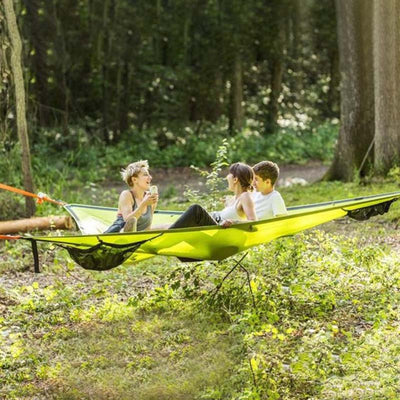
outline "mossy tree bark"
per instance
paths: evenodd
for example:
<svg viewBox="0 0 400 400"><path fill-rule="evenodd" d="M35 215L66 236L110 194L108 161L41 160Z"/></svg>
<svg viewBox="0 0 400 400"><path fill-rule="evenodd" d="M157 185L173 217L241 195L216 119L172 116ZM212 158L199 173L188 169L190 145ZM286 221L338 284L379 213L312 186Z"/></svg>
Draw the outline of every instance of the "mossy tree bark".
<svg viewBox="0 0 400 400"><path fill-rule="evenodd" d="M372 34L372 0L336 0L338 27L339 57L341 80L341 124L338 143L333 163L324 178L326 180L335 180L352 181L356 174L364 175L371 164L372 151L368 152L374 137L374 100Z"/></svg>
<svg viewBox="0 0 400 400"><path fill-rule="evenodd" d="M11 67L14 81L16 105L17 129L19 140L21 145L22 157L22 164L23 182L25 190L33 192L34 188L31 167L31 161L28 132L27 129L26 112L25 93L21 59L22 44L18 28L12 0L3 0L3 4L6 18L8 31L11 44ZM26 196L26 211L28 216L34 215L35 211L35 204L34 199Z"/></svg>
<svg viewBox="0 0 400 400"><path fill-rule="evenodd" d="M396 0L374 1L374 67L375 89L375 169L378 173L387 173L392 166L400 164L400 2Z"/></svg>

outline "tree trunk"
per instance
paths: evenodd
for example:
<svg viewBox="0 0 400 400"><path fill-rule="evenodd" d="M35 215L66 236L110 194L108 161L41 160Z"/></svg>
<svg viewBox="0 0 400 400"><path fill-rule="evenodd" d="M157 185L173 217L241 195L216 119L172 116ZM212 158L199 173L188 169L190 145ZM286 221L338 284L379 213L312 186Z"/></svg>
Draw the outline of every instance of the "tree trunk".
<svg viewBox="0 0 400 400"><path fill-rule="evenodd" d="M126 58L121 66L122 70L121 75L122 82L119 91L118 102L119 100L119 118L118 116L119 124L119 129L121 133L125 132L129 126L129 122L128 115L130 108L130 99L132 96L132 82L131 76L134 74L130 71L133 67L131 66L129 58L125 56ZM124 53L127 54L127 51Z"/></svg>
<svg viewBox="0 0 400 400"><path fill-rule="evenodd" d="M291 21L292 25L292 29L291 48L292 58L297 61L300 53L301 24L303 17L303 13L305 8L303 8L300 0L292 0L292 6L290 10L291 11L289 17Z"/></svg>
<svg viewBox="0 0 400 400"><path fill-rule="evenodd" d="M368 152L374 137L374 98L372 52L372 0L336 0L338 27L339 56L341 79L341 124L338 143L333 163L324 178L326 180L338 180L351 181L357 173L363 174L367 171L368 163L364 162L371 159L372 152Z"/></svg>
<svg viewBox="0 0 400 400"><path fill-rule="evenodd" d="M0 4L0 75L3 79L0 79L0 143L4 144L9 136L9 125L8 127L9 120L8 116L12 107L12 98L10 91L11 73L7 55L10 45L6 34L6 30L5 26L6 22L3 13L2 7Z"/></svg>
<svg viewBox="0 0 400 400"><path fill-rule="evenodd" d="M0 221L0 234L9 234L21 232L27 232L35 230L65 229L69 230L73 228L74 224L70 216L50 216L46 217L38 217L34 218L17 220L9 221Z"/></svg>
<svg viewBox="0 0 400 400"><path fill-rule="evenodd" d="M21 146L22 158L22 168L24 189L30 192L34 191L32 174L31 169L31 161L29 141L26 118L25 92L21 58L22 46L14 10L12 0L4 0L3 2L7 24L11 45L11 65L15 89L17 128L18 135ZM26 196L26 211L28 216L32 216L35 212L35 201L31 198Z"/></svg>
<svg viewBox="0 0 400 400"><path fill-rule="evenodd" d="M49 102L48 85L47 81L49 68L47 64L47 54L48 38L47 33L49 29L47 22L44 17L40 17L38 11L42 6L42 0L25 0L24 2L27 12L27 19L31 44L34 54L30 57L32 60L30 67L32 73L36 80L35 84L32 91L36 94L36 99L38 103L39 124L42 126L46 126L50 124L51 115L50 115L48 106Z"/></svg>
<svg viewBox="0 0 400 400"><path fill-rule="evenodd" d="M68 57L66 47L65 38L61 21L59 17L58 6L59 8L61 2L54 0L50 3L52 3L51 13L55 31L55 47L58 61L56 74L58 82L60 82L60 96L63 100L63 135L70 139L68 140L70 150L73 146L72 138L69 134L69 116L70 94L70 90L67 83L67 77Z"/></svg>
<svg viewBox="0 0 400 400"><path fill-rule="evenodd" d="M223 76L221 68L217 67L215 71L214 84L212 89L211 87L210 93L212 93L212 99L208 99L208 106L207 119L214 123L218 121L222 114L222 105L223 87L224 85L223 80Z"/></svg>
<svg viewBox="0 0 400 400"><path fill-rule="evenodd" d="M265 127L265 133L268 134L273 133L277 128L278 124L277 124L279 113L279 98L281 94L284 65L284 48L286 44L286 34L285 27L287 22L286 11L283 7L283 2L277 10L275 25L277 30L270 56L269 68L270 72L270 87L271 91L267 117Z"/></svg>
<svg viewBox="0 0 400 400"><path fill-rule="evenodd" d="M331 117L336 116L338 112L340 100L339 99L339 94L338 87L340 83L339 64L339 55L337 49L331 49L329 57L330 70L330 74L329 87L327 95L327 115Z"/></svg>
<svg viewBox="0 0 400 400"><path fill-rule="evenodd" d="M271 133L275 131L277 127L278 116L279 112L279 97L281 93L282 82L283 74L283 54L279 55L276 55L273 60L270 67L271 78L270 85L271 90L269 107L269 111L266 126L266 134Z"/></svg>
<svg viewBox="0 0 400 400"><path fill-rule="evenodd" d="M300 96L300 92L302 85L301 75L297 72L301 71L301 47L302 25L304 24L306 7L302 6L301 0L293 0L289 11L288 20L292 23L286 25L291 26L291 29L287 35L288 50L290 57L290 68L297 73L291 77L291 84L292 82L291 90L293 94Z"/></svg>
<svg viewBox="0 0 400 400"><path fill-rule="evenodd" d="M241 57L239 51L235 52L233 70L230 91L230 107L229 130L231 134L235 131L241 130L243 126L243 109L242 105L243 99L242 67L242 62Z"/></svg>
<svg viewBox="0 0 400 400"><path fill-rule="evenodd" d="M112 11L112 4L110 8L109 0L105 0L103 4L103 28L104 34L102 38L104 42L103 42L102 46L103 50L102 55L102 111L103 135L105 143L109 144L111 140L109 133L110 127L110 121L109 117L110 111L110 99L109 88L110 84L109 77L109 67L110 59L109 61L111 46L110 23L110 11Z"/></svg>
<svg viewBox="0 0 400 400"><path fill-rule="evenodd" d="M392 166L400 164L400 85L399 81L400 73L400 2L396 0L374 1L374 65L375 93L375 169L379 172L387 173Z"/></svg>

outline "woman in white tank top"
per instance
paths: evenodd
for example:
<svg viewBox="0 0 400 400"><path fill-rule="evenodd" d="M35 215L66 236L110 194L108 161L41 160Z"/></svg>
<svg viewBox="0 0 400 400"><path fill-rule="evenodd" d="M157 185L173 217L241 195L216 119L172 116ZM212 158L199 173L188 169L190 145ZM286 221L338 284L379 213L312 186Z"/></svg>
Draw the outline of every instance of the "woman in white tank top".
<svg viewBox="0 0 400 400"><path fill-rule="evenodd" d="M222 211L209 213L203 208L197 204L190 206L174 224L169 227L169 229L181 228L195 226L205 226L218 224L225 227L232 225L233 223L248 220L256 220L256 216L254 208L254 203L251 196L252 186L254 177L254 173L251 167L243 163L235 163L230 166L228 174L226 178L228 182L228 189L234 193L234 197L227 201L226 206Z"/></svg>

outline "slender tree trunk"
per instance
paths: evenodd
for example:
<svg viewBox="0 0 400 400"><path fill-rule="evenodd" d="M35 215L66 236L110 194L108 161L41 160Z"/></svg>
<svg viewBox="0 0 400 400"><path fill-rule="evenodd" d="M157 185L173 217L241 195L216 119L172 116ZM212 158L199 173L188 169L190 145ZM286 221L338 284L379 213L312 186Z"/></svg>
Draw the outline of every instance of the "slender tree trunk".
<svg viewBox="0 0 400 400"><path fill-rule="evenodd" d="M48 29L47 22L43 16L40 18L38 11L41 7L43 5L41 0L23 0L27 11L27 20L29 29L31 46L32 44L33 54L30 58L32 60L30 68L36 80L35 84L32 88L38 103L39 125L44 126L49 125L51 116L47 107L49 104L49 97L47 88L48 84L47 81L48 75L47 56L46 52L48 43L48 37L46 37L46 32Z"/></svg>
<svg viewBox="0 0 400 400"><path fill-rule="evenodd" d="M269 66L270 74L270 87L271 91L267 117L266 120L265 133L268 134L273 132L276 130L279 113L279 98L281 94L284 65L284 49L286 42L285 26L286 18L284 19L277 10L277 16L276 27L278 30L271 53ZM281 4L278 9L283 13L285 13Z"/></svg>
<svg viewBox="0 0 400 400"><path fill-rule="evenodd" d="M243 101L243 93L242 70L242 62L239 50L237 50L234 57L233 71L232 75L230 91L230 111L229 126L229 130L232 134L235 131L242 129L244 120L242 103Z"/></svg>
<svg viewBox="0 0 400 400"><path fill-rule="evenodd" d="M6 22L3 13L3 8L0 4L0 75L2 78L0 81L0 144L4 143L8 137L9 133L9 129L8 124L9 120L7 117L11 109L12 97L10 90L11 75L9 63L7 58L7 54L9 49L9 43L6 32Z"/></svg>
<svg viewBox="0 0 400 400"><path fill-rule="evenodd" d="M216 123L221 116L222 112L222 102L221 102L223 94L223 75L221 69L217 67L215 73L214 82L214 86L211 91L212 95L212 99L209 99L208 113L207 117L211 122Z"/></svg>
<svg viewBox="0 0 400 400"><path fill-rule="evenodd" d="M123 70L124 66L123 61L118 61L116 75L116 81L115 112L115 118L116 126L114 134L114 142L118 142L121 134L121 106L122 88ZM127 101L127 98L124 100ZM127 84L127 82L124 83Z"/></svg>
<svg viewBox="0 0 400 400"><path fill-rule="evenodd" d="M266 124L267 132L265 133L271 133L276 131L279 112L279 97L281 93L283 73L283 54L275 56L270 67L271 78L270 83L271 92L270 96L269 111Z"/></svg>
<svg viewBox="0 0 400 400"><path fill-rule="evenodd" d="M338 87L340 84L339 61L339 55L337 49L332 49L330 53L329 59L330 67L330 76L329 87L327 95L327 114L331 117L337 115L340 100L339 99L339 94Z"/></svg>
<svg viewBox="0 0 400 400"><path fill-rule="evenodd" d="M361 175L367 170L368 164L364 161L374 137L374 98L372 52L372 0L336 0L337 11L339 51L341 79L341 124L338 143L334 160L324 179L329 180L338 180L351 181L359 171ZM359 170L363 163L363 171Z"/></svg>
<svg viewBox="0 0 400 400"><path fill-rule="evenodd" d="M379 172L387 173L392 166L400 164L400 43L400 2L397 0L374 1L374 68L375 90L375 169Z"/></svg>
<svg viewBox="0 0 400 400"><path fill-rule="evenodd" d="M18 135L21 146L22 154L22 164L23 182L25 190L32 192L34 191L33 179L31 169L31 162L29 141L26 118L25 92L21 58L22 46L12 0L3 0L3 2L9 35L11 43L11 66L14 80L16 104L17 126ZM35 204L32 198L26 196L26 211L28 216L34 215L35 211Z"/></svg>
<svg viewBox="0 0 400 400"><path fill-rule="evenodd" d="M130 94L128 78L125 75L125 65L124 58L129 54L131 49L128 43L124 46L123 43L119 43L118 37L115 39L116 44L114 52L117 58L117 64L115 78L115 100L114 117L115 125L113 141L115 143L120 140L121 134L126 128L127 111L129 108L129 100ZM121 9L119 0L115 0L114 5L114 21L119 21L123 19L123 9ZM128 86L127 95L123 97L123 87ZM128 103L124 109L122 103Z"/></svg>
<svg viewBox="0 0 400 400"><path fill-rule="evenodd" d="M64 34L61 22L58 16L59 12L56 6L60 7L60 2L56 0L52 0L52 7L51 11L56 35L55 40L56 50L58 58L57 71L58 80L61 84L60 91L63 102L63 135L69 138L69 116L70 94L70 90L67 81L67 74L68 60L66 47ZM73 144L70 138L68 147L72 148Z"/></svg>
<svg viewBox="0 0 400 400"><path fill-rule="evenodd" d="M292 7L290 17L292 24L292 32L291 51L293 59L297 60L298 56L299 58L300 50L301 22L303 18L304 7L302 7L301 0L292 0Z"/></svg>
<svg viewBox="0 0 400 400"><path fill-rule="evenodd" d="M102 113L103 135L104 140L106 144L110 143L109 129L110 121L109 117L110 111L110 99L109 88L110 84L109 79L109 65L110 61L109 59L111 51L111 45L112 41L111 37L110 20L114 3L110 3L110 0L104 0L103 5L103 33L99 37L99 45L103 51L98 53L101 54L102 66Z"/></svg>
<svg viewBox="0 0 400 400"><path fill-rule="evenodd" d="M163 10L162 9L162 1L160 0L156 0L156 17L158 30L155 30L153 38L154 55L157 63L161 63L161 15Z"/></svg>
<svg viewBox="0 0 400 400"><path fill-rule="evenodd" d="M122 101L119 99L119 126L120 132L124 132L128 129L129 125L128 115L130 102L130 97L132 96L132 92L131 75L134 75L130 72L131 68L130 61L127 56L126 59L123 63L121 67L122 68L121 77L122 81L120 90L119 90Z"/></svg>
<svg viewBox="0 0 400 400"><path fill-rule="evenodd" d="M329 72L330 78L329 83L329 87L327 95L327 116L331 117L339 115L340 110L340 93L339 89L340 83L340 77L339 54L339 50L337 46L331 46L329 53ZM329 2L332 7L335 7L335 0L330 0Z"/></svg>
<svg viewBox="0 0 400 400"><path fill-rule="evenodd" d="M304 13L306 8L301 5L301 0L293 0L291 5L289 17L288 18L291 22L291 29L287 38L288 48L290 45L290 61L292 68L296 73L292 78L292 93L300 97L300 92L302 85L301 75L297 72L301 70L301 46L302 26L304 18Z"/></svg>
<svg viewBox="0 0 400 400"><path fill-rule="evenodd" d="M186 66L188 62L189 57L188 57L190 42L190 36L191 16L191 11L189 7L187 7L186 10L185 17L183 25L183 62Z"/></svg>

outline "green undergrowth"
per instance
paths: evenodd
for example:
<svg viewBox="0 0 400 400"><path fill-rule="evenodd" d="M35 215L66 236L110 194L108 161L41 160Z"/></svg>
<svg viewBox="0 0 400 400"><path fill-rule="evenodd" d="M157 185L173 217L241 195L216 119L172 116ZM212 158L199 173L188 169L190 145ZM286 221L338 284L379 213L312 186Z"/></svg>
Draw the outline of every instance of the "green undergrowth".
<svg viewBox="0 0 400 400"><path fill-rule="evenodd" d="M399 232L400 204L394 202L389 213L363 222L341 219L292 237L282 238L251 250L243 261L244 269L238 268L218 287L235 263L233 259L218 263L179 263L176 259L157 257L132 266L121 266L107 272L92 272L81 269L69 259L66 252L51 245L39 245L42 274L33 274L30 244L24 241L0 243L0 399L111 399L288 400L398 399L400 395L399 369L400 351L400 318L398 307L400 297ZM322 183L280 189L289 206L393 191L397 191L397 182L388 180L363 184ZM100 204L108 198L97 185L85 192ZM185 204L164 204L165 208L184 208Z"/></svg>
<svg viewBox="0 0 400 400"><path fill-rule="evenodd" d="M215 125L204 123L201 131L195 126L178 127L167 130L155 128L141 131L133 129L125 133L118 143L106 145L93 134L82 127L70 126L70 135L60 135L58 129L41 130L32 144L32 164L36 187L59 198L65 199L71 188L81 188L81 182L92 182L100 184L106 181L119 181L121 168L134 161L144 158L148 159L152 168L185 167L191 165L202 167L210 165L215 159L215 151L222 141L226 140L228 144L228 158L233 161L242 161L254 163L264 159L271 159L279 163L295 163L304 164L311 160L319 160L328 162L332 159L338 132L338 120L326 121L318 123L311 123L303 127L282 127L277 132L263 135L257 127L248 126L234 135L228 135L227 121L221 121ZM9 143L0 150L0 182L19 187L22 187L21 162L21 153L19 145L14 143ZM160 135L166 139L160 141Z"/></svg>
<svg viewBox="0 0 400 400"><path fill-rule="evenodd" d="M182 264L171 258L155 258L134 266L123 266L104 273L83 271L68 259L65 252L52 247L40 250L44 271L37 276L31 272L32 262L28 247L24 242L4 245L0 249L2 264L0 298L1 327L0 336L0 397L7 399L238 399L397 399L399 395L400 323L398 311L400 278L397 242L400 237L394 225L380 216L368 222L332 222L326 231L316 229L293 237L283 238L252 250L243 261L244 270L237 268L217 291L218 285L233 266L233 260L221 263Z"/></svg>

